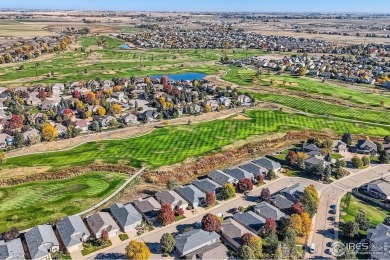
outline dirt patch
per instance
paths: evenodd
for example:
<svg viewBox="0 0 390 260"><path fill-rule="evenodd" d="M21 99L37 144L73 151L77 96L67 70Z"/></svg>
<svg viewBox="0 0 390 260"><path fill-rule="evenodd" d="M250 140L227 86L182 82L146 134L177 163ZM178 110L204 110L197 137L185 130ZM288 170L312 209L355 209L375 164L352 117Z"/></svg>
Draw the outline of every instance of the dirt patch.
<svg viewBox="0 0 390 260"><path fill-rule="evenodd" d="M252 120L252 118L248 117L245 116L240 114L241 115L238 115L234 117L233 118L233 119L240 120Z"/></svg>
<svg viewBox="0 0 390 260"><path fill-rule="evenodd" d="M284 85L288 86L299 86L299 84L294 82L289 82Z"/></svg>
<svg viewBox="0 0 390 260"><path fill-rule="evenodd" d="M283 81L277 80L275 80L274 83L278 85L284 84L283 83Z"/></svg>
<svg viewBox="0 0 390 260"><path fill-rule="evenodd" d="M41 166L37 167L23 167L8 169L10 168L2 169L0 172L0 179L3 180L7 180L17 178L22 178L27 177L45 172L46 172L52 167L44 166Z"/></svg>

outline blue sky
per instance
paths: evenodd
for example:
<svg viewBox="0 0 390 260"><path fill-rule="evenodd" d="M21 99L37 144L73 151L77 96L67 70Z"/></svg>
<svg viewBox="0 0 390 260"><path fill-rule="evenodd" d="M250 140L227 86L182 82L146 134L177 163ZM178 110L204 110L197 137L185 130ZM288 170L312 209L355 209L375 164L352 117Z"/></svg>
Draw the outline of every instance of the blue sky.
<svg viewBox="0 0 390 260"><path fill-rule="evenodd" d="M308 0L186 0L93 0L0 0L0 8L9 8L60 9L108 10L141 11L246 11L269 12L284 12L288 11L293 12L371 12L390 13L390 0Z"/></svg>

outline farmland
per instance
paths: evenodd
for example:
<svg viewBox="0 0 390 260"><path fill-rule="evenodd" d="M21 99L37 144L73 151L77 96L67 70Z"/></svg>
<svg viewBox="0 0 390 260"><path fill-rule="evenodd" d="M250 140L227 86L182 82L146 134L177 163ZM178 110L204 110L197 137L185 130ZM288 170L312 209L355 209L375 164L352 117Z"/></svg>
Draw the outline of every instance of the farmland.
<svg viewBox="0 0 390 260"><path fill-rule="evenodd" d="M33 182L15 186L0 188L0 198L2 203L0 205L0 232L8 230L14 225L22 229L31 227L35 225L55 221L60 219L65 216L75 214L84 210L94 205L98 202L102 200L124 183L127 177L123 174L110 173L104 172L85 173L80 176L64 180L46 181Z"/></svg>
<svg viewBox="0 0 390 260"><path fill-rule="evenodd" d="M139 167L143 164L147 164L152 168L181 162L187 158L217 152L223 147L232 143L256 135L261 135L272 132L279 132L284 133L289 130L300 129L307 129L319 131L332 131L341 134L347 131L354 134L363 134L377 136L384 136L390 131L390 127L362 125L344 121L313 117L270 110L255 110L246 112L246 115L253 120L237 120L233 118L183 126L172 126L158 129L146 135L129 139L91 142L66 151L32 155L10 158L4 166L10 168L17 167L50 166L54 169L87 164L97 160L112 163L127 161L132 166Z"/></svg>

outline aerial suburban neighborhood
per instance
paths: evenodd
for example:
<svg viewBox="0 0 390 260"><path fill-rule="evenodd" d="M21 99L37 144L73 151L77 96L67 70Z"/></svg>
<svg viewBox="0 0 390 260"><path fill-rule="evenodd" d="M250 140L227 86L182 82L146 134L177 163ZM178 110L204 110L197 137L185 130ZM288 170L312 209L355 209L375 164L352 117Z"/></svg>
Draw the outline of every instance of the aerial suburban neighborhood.
<svg viewBox="0 0 390 260"><path fill-rule="evenodd" d="M389 259L390 226L390 6L385 0L328 2L298 1L200 1L190 2L172 0L118 1L34 1L14 0L0 4L0 259L74 260L91 259L203 259L207 260L248 259Z"/></svg>

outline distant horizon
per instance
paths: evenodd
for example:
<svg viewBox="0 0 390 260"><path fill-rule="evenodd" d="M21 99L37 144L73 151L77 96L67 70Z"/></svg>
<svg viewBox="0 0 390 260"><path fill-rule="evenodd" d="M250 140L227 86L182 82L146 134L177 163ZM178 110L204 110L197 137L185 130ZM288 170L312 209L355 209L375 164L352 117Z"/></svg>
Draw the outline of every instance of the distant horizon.
<svg viewBox="0 0 390 260"><path fill-rule="evenodd" d="M224 12L272 13L339 13L345 14L349 13L374 14L390 14L390 4L388 0L374 0L370 1L360 0L343 1L337 0L320 1L304 0L297 0L293 1L287 0L281 0L277 1L271 0L200 0L188 2L177 0L144 0L140 1L128 0L102 0L98 1L80 0L69 0L65 1L57 0L37 0L33 1L21 0L0 0L0 10L6 9L40 11L104 11L145 12Z"/></svg>

